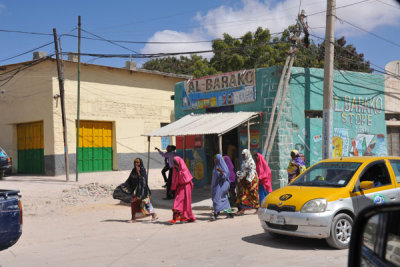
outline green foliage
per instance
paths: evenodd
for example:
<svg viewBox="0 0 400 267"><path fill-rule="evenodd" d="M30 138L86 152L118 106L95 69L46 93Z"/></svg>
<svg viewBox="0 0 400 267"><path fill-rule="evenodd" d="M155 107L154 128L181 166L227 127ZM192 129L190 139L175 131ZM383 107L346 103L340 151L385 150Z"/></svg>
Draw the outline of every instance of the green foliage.
<svg viewBox="0 0 400 267"><path fill-rule="evenodd" d="M223 39L219 38L213 41L212 46L214 53L213 57L209 61L201 56L193 55L189 57L180 56L180 58L170 57L150 60L143 65L144 69L181 74L191 75L196 78L214 74L246 69L276 66L283 66L287 57L291 45L290 41L290 37L295 30L295 26L289 26L280 36L272 38L269 30L258 27L254 33L250 32L245 33L241 38L234 38L227 33L223 34ZM355 47L346 44L345 38L341 37L335 41L335 68L352 71L371 73L370 62L364 60L364 54L358 54ZM308 68L324 68L324 54L325 48L324 44L315 44L313 41L307 49L302 42L299 46L293 66Z"/></svg>

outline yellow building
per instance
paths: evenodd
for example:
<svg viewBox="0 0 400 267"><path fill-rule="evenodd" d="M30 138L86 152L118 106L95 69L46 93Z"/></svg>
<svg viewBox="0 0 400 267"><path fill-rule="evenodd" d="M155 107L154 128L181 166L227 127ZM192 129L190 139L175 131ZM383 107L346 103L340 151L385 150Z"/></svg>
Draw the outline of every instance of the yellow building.
<svg viewBox="0 0 400 267"><path fill-rule="evenodd" d="M188 76L137 69L133 62L127 62L127 68L110 67L91 64L81 64L80 108L79 171L131 170L134 157L141 157L147 162L147 139L142 135L174 120L174 102L171 98L176 83L191 78ZM56 60L48 57L43 57L35 60L0 67L0 144L12 158L13 172L36 174L57 175L65 172L63 129L59 85L57 73ZM77 89L77 63L72 60L64 61L65 110L70 172L76 172ZM156 156L152 162L152 168L156 164L163 164L163 160ZM152 148L160 145L160 140L153 140Z"/></svg>

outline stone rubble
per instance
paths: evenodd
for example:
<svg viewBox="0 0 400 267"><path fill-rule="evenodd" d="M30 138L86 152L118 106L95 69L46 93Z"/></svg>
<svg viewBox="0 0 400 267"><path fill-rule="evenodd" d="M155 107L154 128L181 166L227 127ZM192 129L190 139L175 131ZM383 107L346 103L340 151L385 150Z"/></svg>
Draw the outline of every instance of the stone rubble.
<svg viewBox="0 0 400 267"><path fill-rule="evenodd" d="M83 185L75 186L70 189L64 189L62 192L62 196L61 198L63 203L69 205L75 205L88 202L95 201L106 198L112 198L112 194L117 185L111 184L102 184L95 182L96 183L91 183Z"/></svg>

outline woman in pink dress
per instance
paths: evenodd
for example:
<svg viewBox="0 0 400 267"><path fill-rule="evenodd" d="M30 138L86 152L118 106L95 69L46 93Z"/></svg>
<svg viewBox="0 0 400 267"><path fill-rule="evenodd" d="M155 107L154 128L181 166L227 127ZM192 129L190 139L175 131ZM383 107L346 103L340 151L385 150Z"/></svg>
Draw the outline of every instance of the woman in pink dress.
<svg viewBox="0 0 400 267"><path fill-rule="evenodd" d="M173 207L173 219L167 222L174 224L178 222L178 221L183 222L194 222L196 219L192 211L191 202L191 198L193 187L192 176L185 163L183 159L178 156L175 156L173 162L174 160L174 168L173 173L171 190L175 190L175 197Z"/></svg>
<svg viewBox="0 0 400 267"><path fill-rule="evenodd" d="M259 153L257 153L255 157L256 161L256 169L259 179L259 199L260 205L262 201L271 191L272 193L271 178L271 171L264 157Z"/></svg>

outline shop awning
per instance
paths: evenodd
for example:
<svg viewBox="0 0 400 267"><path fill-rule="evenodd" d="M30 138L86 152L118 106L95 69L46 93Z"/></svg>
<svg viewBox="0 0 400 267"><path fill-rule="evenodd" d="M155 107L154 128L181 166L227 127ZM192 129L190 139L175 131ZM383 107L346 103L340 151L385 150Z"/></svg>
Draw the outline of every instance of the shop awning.
<svg viewBox="0 0 400 267"><path fill-rule="evenodd" d="M197 114L190 114L157 130L145 135L151 137L175 136L198 135L203 135L216 134L221 135L260 115L256 112L233 112L231 113L219 113Z"/></svg>

